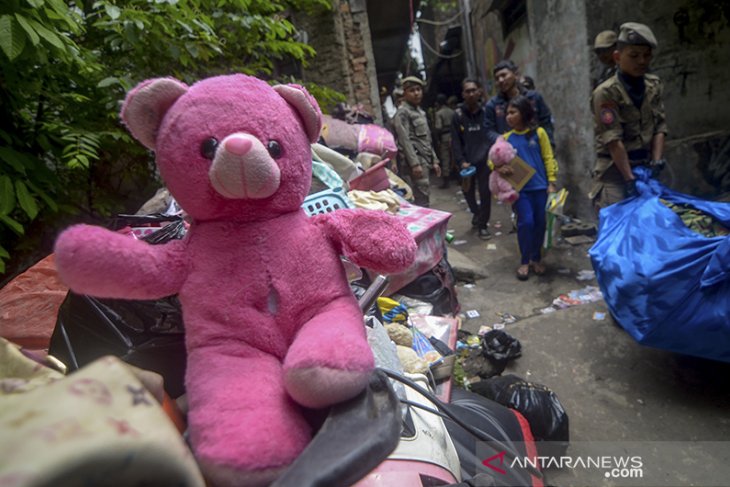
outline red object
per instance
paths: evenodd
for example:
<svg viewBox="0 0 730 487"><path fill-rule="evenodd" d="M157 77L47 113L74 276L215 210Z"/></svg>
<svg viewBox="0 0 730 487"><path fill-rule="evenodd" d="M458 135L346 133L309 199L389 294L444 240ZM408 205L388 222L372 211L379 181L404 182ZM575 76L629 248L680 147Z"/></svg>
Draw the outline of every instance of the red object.
<svg viewBox="0 0 730 487"><path fill-rule="evenodd" d="M523 440L525 445L527 456L532 460L536 460L538 456L537 447L528 421L520 412L514 409L510 408L510 411L514 414L518 421L523 434L524 439ZM532 475L531 477L532 481L532 487L544 487L543 480Z"/></svg>
<svg viewBox="0 0 730 487"><path fill-rule="evenodd" d="M382 191L390 188L390 183L385 168L390 159L384 159L368 169L364 173L349 181L350 190L351 189L366 191Z"/></svg>
<svg viewBox="0 0 730 487"><path fill-rule="evenodd" d="M59 280L55 266L54 255L51 254L9 282L0 291L0 336L5 338L23 347L39 350L47 349L55 326L58 310L69 289Z"/></svg>

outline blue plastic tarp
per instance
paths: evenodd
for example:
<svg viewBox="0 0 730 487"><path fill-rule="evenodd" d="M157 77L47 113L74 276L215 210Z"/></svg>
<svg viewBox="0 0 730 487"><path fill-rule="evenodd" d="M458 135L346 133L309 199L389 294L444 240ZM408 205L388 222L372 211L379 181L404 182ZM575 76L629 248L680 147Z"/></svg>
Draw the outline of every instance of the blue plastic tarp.
<svg viewBox="0 0 730 487"><path fill-rule="evenodd" d="M677 214L661 202L660 198L676 204L687 204L713 217L726 227L730 229L730 203L707 201L670 190L651 177L648 170L638 168L634 170L639 180L637 184L639 195L608 207L600 211L598 239L589 252L600 288L611 313L621 326L640 344L679 353L730 362L730 236L706 237L687 227Z"/></svg>

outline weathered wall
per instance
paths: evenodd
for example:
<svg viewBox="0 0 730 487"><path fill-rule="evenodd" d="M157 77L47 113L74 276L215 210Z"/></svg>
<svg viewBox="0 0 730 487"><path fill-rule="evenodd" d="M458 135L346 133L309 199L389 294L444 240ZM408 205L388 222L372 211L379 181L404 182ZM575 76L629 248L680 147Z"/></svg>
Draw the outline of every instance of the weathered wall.
<svg viewBox="0 0 730 487"><path fill-rule="evenodd" d="M567 212L589 220L594 218L590 203L586 195L590 188L591 173L594 162L593 125L589 104L590 90L590 52L580 47L587 45L586 13L584 0L530 0L528 4L528 17L537 56L537 87L549 104L555 120L556 157L560 168L560 184L568 189L570 195L567 205Z"/></svg>
<svg viewBox="0 0 730 487"><path fill-rule="evenodd" d="M662 2L627 0L587 0L586 5L587 26L591 42L596 33L607 28L617 29L623 22L634 21L650 25L659 43L652 65L653 72L663 79L665 87L664 98L669 131L666 155L674 176L666 178L673 188L683 192L709 197L715 197L730 190L730 155L727 131L730 127L730 111L727 104L730 99L730 2L711 0L666 0Z"/></svg>
<svg viewBox="0 0 730 487"><path fill-rule="evenodd" d="M471 20L477 69L478 76L485 86L485 92L490 96L496 94L493 81L492 68L498 62L504 59L510 59L518 65L522 74L530 76L534 78L539 89L541 82L537 72L537 54L531 39L528 23L524 22L505 36L501 16L499 12L492 9L493 0L478 0L473 3L471 15Z"/></svg>
<svg viewBox="0 0 730 487"><path fill-rule="evenodd" d="M298 15L295 21L297 27L307 32L309 37L308 42L316 50L317 54L307 67L302 69L304 80L314 82L344 93L349 104L362 104L364 109L377 117L381 117L381 110L378 95L374 60L365 0L335 1L333 9L329 14L313 16Z"/></svg>

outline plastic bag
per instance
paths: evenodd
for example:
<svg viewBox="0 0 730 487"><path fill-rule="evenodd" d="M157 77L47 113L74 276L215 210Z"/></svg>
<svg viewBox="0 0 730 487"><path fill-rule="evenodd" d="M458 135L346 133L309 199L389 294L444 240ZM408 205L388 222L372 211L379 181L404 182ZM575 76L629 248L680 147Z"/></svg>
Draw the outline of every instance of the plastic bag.
<svg viewBox="0 0 730 487"><path fill-rule="evenodd" d="M137 300L101 299L69 292L59 310L55 328L50 343L49 353L63 362L71 372L105 355L114 355L135 366L156 372L163 376L166 390L171 397L177 397L184 392L184 378L186 363L184 331L181 308L177 297L172 296L157 300ZM162 243L183 237L185 226L181 218L142 238L151 243ZM119 216L119 224L155 223L157 217ZM167 216L158 221L170 221Z"/></svg>
<svg viewBox="0 0 730 487"><path fill-rule="evenodd" d="M483 353L491 362L499 367L503 370L508 362L521 356L521 343L515 338L502 330L491 330L482 336L481 343Z"/></svg>
<svg viewBox="0 0 730 487"><path fill-rule="evenodd" d="M413 333L413 349L417 352L418 356L428 363L429 367L433 367L439 364L443 361L443 357L436 349L427 337L416 328L411 326L411 330Z"/></svg>
<svg viewBox="0 0 730 487"><path fill-rule="evenodd" d="M564 207L569 193L564 187L561 190L555 193L549 193L546 208L546 228L543 249L548 250L553 247L555 239L557 227L556 226L558 217L563 215Z"/></svg>
<svg viewBox="0 0 730 487"><path fill-rule="evenodd" d="M730 227L730 203L707 201L672 191L650 178L649 170L638 168L633 170L639 180L637 187L639 195L601 210L598 239L589 252L600 288L608 307L618 323L640 344L689 355L730 362L730 236L706 237L688 228L676 213L661 202L660 198L674 204L688 205L709 215L726 227Z"/></svg>
<svg viewBox="0 0 730 487"><path fill-rule="evenodd" d="M543 385L525 381L516 375L506 375L492 378L472 384L472 391L501 404L519 411L528 421L532 432L537 443L538 451L542 456L561 456L566 452L569 444L569 421L567 413L553 391Z"/></svg>
<svg viewBox="0 0 730 487"><path fill-rule="evenodd" d="M398 294L408 297L415 298L433 305L433 315L459 314L460 306L456 295L455 282L456 280L453 271L445 256L431 270L419 276L415 280L398 290Z"/></svg>

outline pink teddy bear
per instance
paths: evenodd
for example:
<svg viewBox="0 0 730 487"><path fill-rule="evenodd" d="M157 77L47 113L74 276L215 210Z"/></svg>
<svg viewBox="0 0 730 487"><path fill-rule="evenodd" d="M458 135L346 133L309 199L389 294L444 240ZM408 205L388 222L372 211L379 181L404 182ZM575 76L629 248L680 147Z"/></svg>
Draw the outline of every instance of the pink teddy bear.
<svg viewBox="0 0 730 487"><path fill-rule="evenodd" d="M489 180L489 188L492 194L500 201L504 203L512 204L519 198L519 194L514 189L498 172L496 169L502 166L509 164L516 156L516 149L500 135L491 148L488 156L495 168L491 172Z"/></svg>
<svg viewBox="0 0 730 487"><path fill-rule="evenodd" d="M188 420L191 445L207 479L216 485L265 485L278 476L303 450L313 434L301 408L321 408L349 399L364 390L375 363L366 339L362 314L347 281L340 256L379 273L397 273L407 268L415 258L416 243L403 224L384 212L345 209L309 218L301 208L311 183L311 144L319 138L322 116L316 101L300 85L271 85L243 74L209 78L190 86L170 77L143 81L127 95L120 115L134 137L154 152L161 175L172 195L193 220L185 239L155 246L99 227L78 224L61 233L56 244L56 261L61 277L75 292L108 298L155 299L178 293L186 327Z"/></svg>

